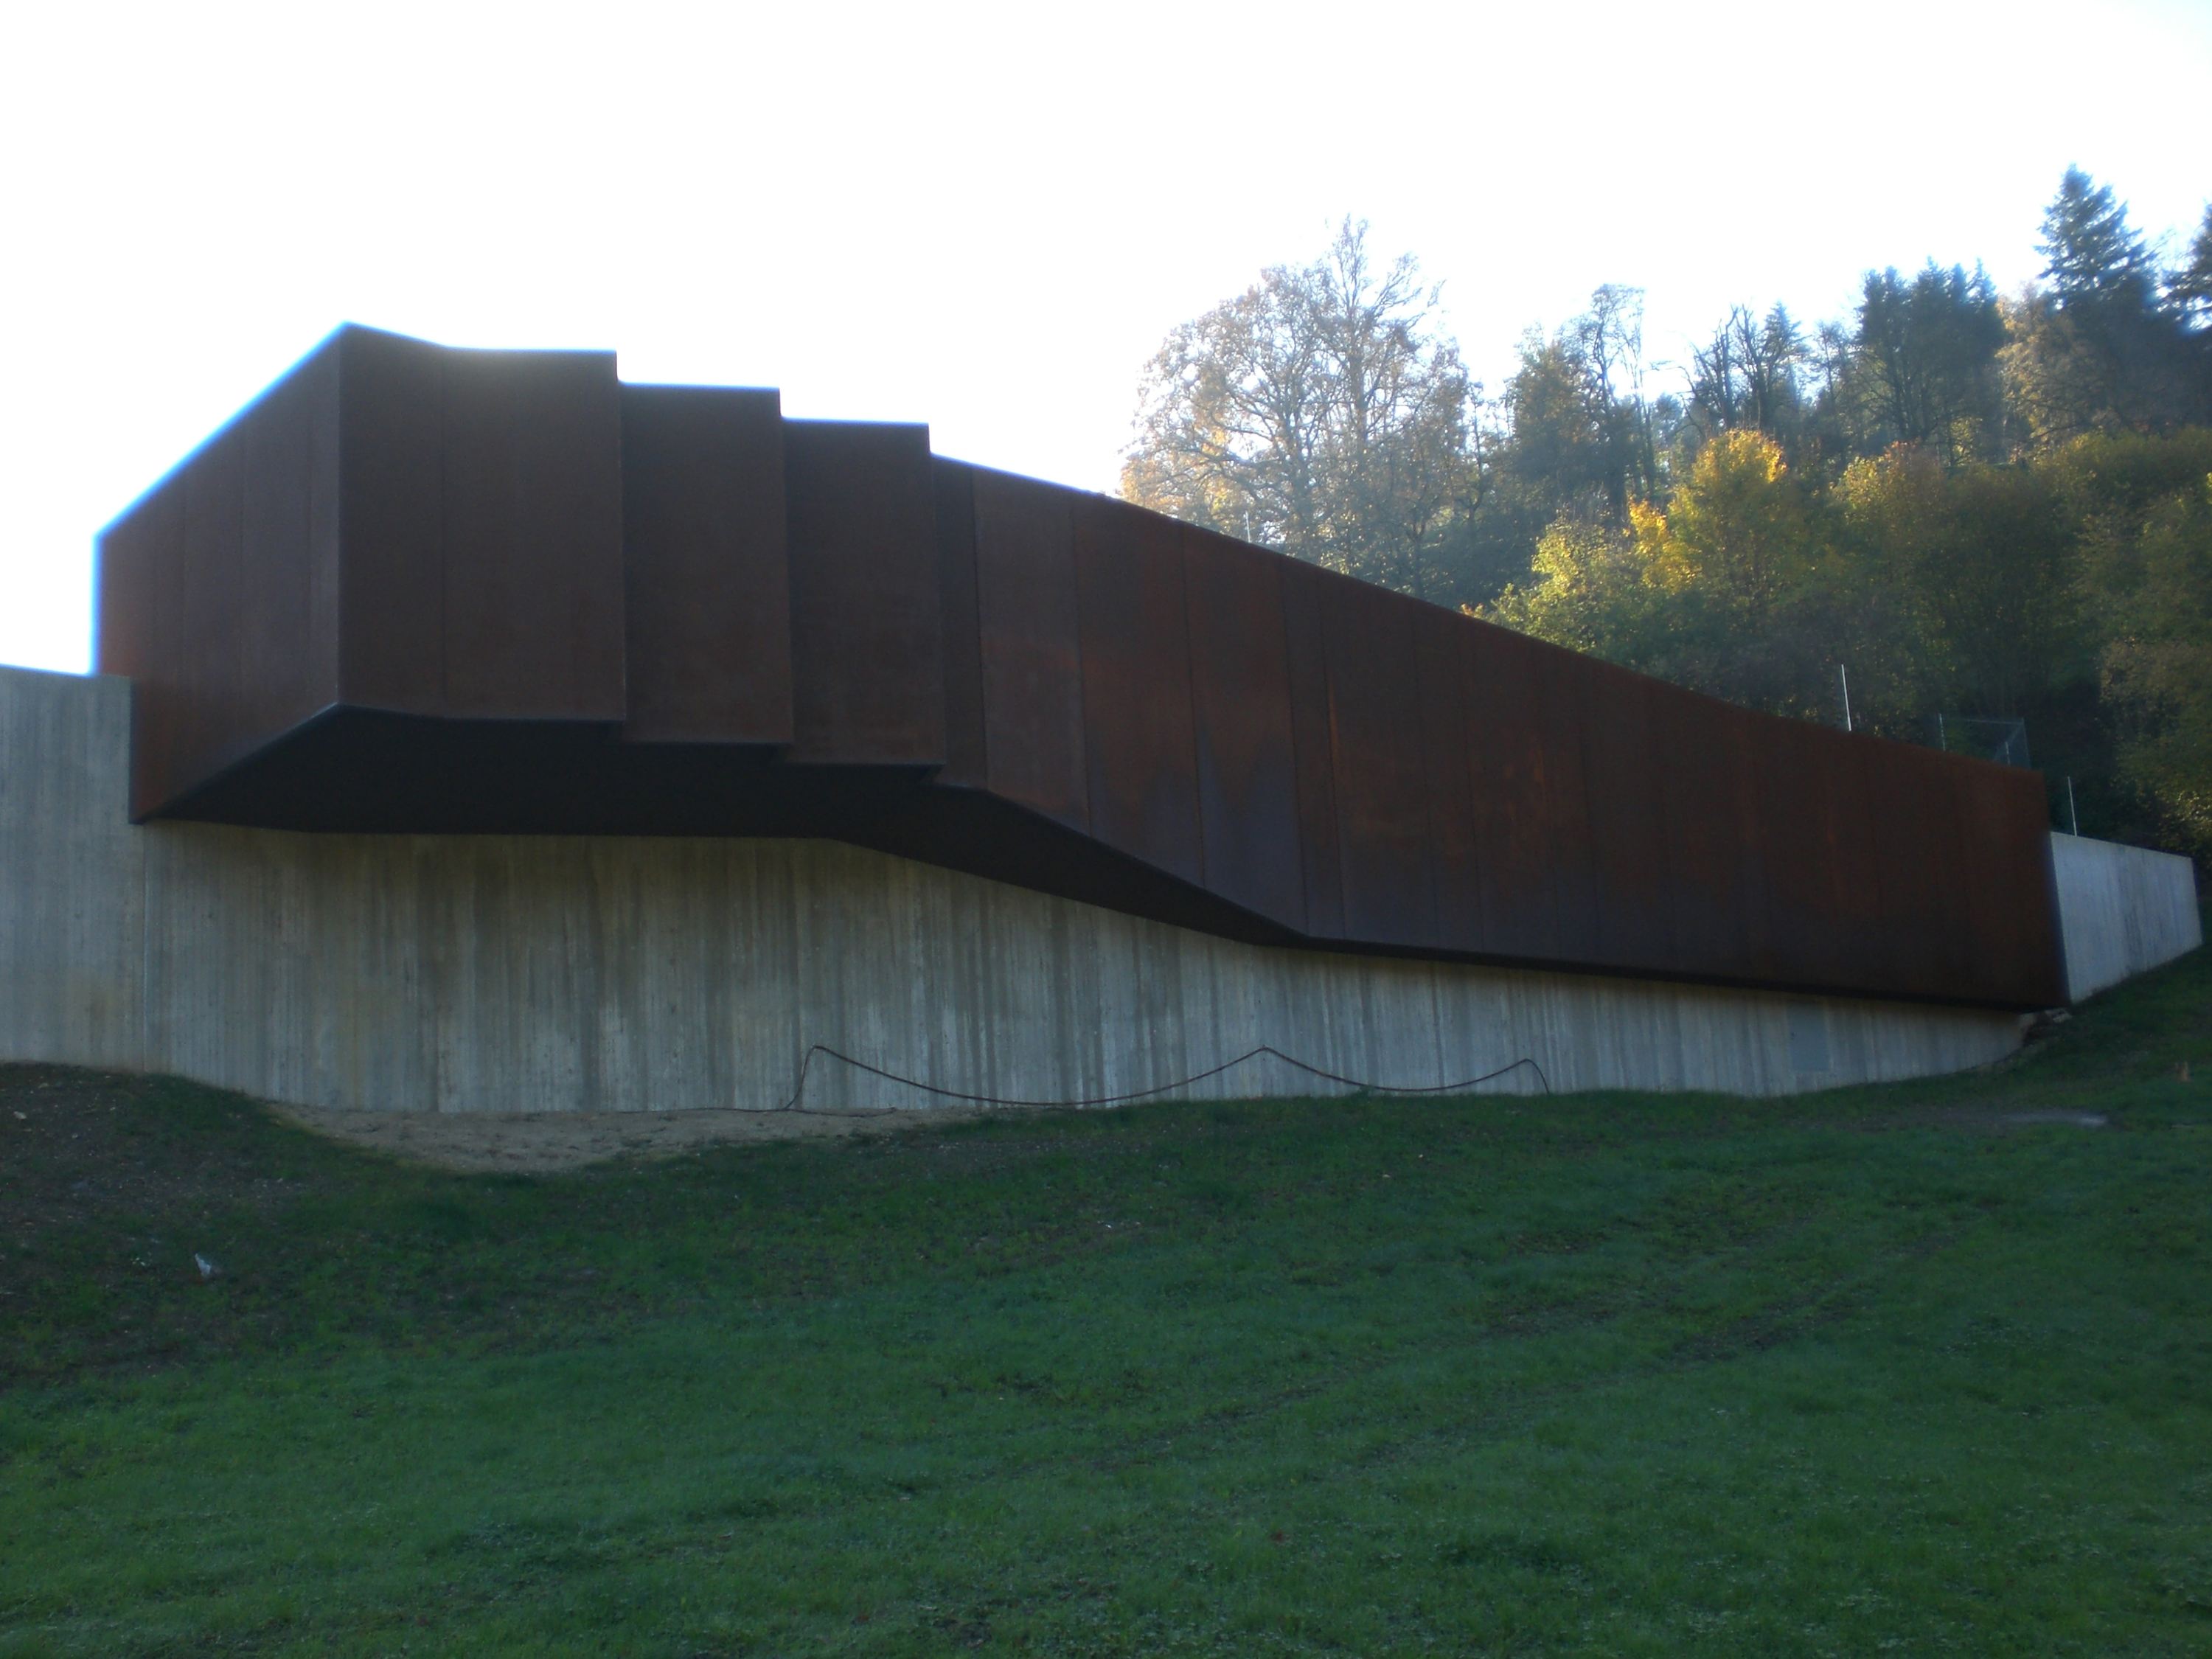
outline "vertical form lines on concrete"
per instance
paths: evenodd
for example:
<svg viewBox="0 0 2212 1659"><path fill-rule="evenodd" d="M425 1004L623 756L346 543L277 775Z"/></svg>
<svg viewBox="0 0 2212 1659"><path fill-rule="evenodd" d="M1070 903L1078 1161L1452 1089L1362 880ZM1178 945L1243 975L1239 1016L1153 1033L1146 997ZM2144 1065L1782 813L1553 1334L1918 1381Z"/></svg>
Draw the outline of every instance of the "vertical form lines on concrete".
<svg viewBox="0 0 2212 1659"><path fill-rule="evenodd" d="M1800 1079L1787 1066L1786 996L1678 984L1252 946L830 842L558 837L313 836L191 823L127 825L128 685L0 670L0 1057L173 1071L256 1094L335 1107L466 1110L779 1106L810 1043L823 1042L891 1072L978 1095L1062 1100L1161 1088L1267 1043L1323 1069L1380 1084L1426 1086L1534 1057L1558 1089L1689 1087L1761 1092L1967 1066L2010 1051L2016 1022L2002 1012L1826 999L1833 1073ZM810 1105L926 1106L921 1091L817 1061ZM1264 1060L1189 1085L1194 1097L1336 1091L1291 1066ZM1518 1092L1539 1086L1524 1071L1486 1086Z"/></svg>

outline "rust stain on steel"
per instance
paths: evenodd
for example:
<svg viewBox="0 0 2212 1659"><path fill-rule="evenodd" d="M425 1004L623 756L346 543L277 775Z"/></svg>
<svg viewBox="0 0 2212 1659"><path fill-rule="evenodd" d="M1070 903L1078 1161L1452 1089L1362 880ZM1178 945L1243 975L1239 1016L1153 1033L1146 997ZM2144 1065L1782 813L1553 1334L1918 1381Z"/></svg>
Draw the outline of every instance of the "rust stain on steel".
<svg viewBox="0 0 2212 1659"><path fill-rule="evenodd" d="M781 420L773 392L618 386L605 354L459 352L352 328L339 332L109 527L100 540L99 663L135 681L132 809L292 829L834 836L1231 937L2024 1008L2063 994L2040 787L2033 775L1746 712L1121 503L933 457L922 427Z"/></svg>

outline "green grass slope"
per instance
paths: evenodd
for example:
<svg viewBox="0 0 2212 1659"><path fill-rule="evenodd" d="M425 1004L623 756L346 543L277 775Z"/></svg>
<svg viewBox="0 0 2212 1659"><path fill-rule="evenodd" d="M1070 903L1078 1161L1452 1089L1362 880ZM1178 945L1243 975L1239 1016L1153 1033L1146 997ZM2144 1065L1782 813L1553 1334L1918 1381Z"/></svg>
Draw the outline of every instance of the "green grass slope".
<svg viewBox="0 0 2212 1659"><path fill-rule="evenodd" d="M1984 1075L1778 1103L1637 1096L1176 1106L1003 1120L852 1143L750 1146L545 1180L439 1174L316 1141L238 1098L179 1082L0 1069L0 1654L1579 1653L2205 1653L2212 1635L2212 966L2203 953L2088 1006L2039 1053Z"/></svg>

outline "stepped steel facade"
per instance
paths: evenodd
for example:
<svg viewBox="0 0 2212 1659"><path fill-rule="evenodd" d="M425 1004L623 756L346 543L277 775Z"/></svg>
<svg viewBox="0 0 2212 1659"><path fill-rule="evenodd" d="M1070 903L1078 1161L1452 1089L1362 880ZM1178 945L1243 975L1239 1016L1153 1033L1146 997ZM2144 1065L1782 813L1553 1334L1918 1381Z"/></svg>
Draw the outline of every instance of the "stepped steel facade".
<svg viewBox="0 0 2212 1659"><path fill-rule="evenodd" d="M115 521L100 540L99 668L132 679L131 815L325 833L828 837L1248 943L2016 1011L2065 1000L2041 781L2034 774L1753 714L1115 501L934 457L924 427L785 420L774 392L622 385L611 354L465 351L344 328Z"/></svg>

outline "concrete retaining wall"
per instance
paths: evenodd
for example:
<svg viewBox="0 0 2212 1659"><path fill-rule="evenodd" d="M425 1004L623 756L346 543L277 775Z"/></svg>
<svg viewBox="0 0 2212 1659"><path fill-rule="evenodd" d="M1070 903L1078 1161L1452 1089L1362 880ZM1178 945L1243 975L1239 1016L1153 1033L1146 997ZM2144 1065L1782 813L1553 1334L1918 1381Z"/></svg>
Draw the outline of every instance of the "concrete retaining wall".
<svg viewBox="0 0 2212 1659"><path fill-rule="evenodd" d="M0 670L0 1058L173 1072L268 1097L336 1108L461 1111L771 1108L786 1103L808 1046L823 1043L888 1070L970 1093L1035 1100L1085 1099L1171 1085L1265 1043L1333 1072L1374 1084L1431 1086L1534 1058L1555 1088L1713 1089L1755 1095L1955 1070L2005 1055L2019 1041L2014 1015L1252 947L833 843L790 841L330 836L125 821L130 688L123 682ZM928 1107L933 1097L817 1057L805 1099L811 1108ZM1326 1092L1334 1087L1264 1057L1176 1092L1197 1097ZM1540 1086L1524 1067L1487 1086L1525 1091Z"/></svg>
<svg viewBox="0 0 2212 1659"><path fill-rule="evenodd" d="M2193 866L2185 857L2055 832L2051 836L2053 866L2064 946L2069 1000L2076 1001L2200 946L2203 940Z"/></svg>

